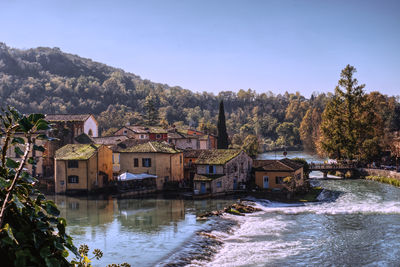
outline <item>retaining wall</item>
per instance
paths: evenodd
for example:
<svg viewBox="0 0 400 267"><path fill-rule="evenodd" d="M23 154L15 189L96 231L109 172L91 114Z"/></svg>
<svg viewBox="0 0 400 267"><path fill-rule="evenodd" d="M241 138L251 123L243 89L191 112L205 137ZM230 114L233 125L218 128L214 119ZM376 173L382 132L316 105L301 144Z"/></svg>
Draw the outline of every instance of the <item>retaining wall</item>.
<svg viewBox="0 0 400 267"><path fill-rule="evenodd" d="M386 170L378 169L370 169L364 168L359 170L366 176L381 176L393 178L400 180L400 172Z"/></svg>

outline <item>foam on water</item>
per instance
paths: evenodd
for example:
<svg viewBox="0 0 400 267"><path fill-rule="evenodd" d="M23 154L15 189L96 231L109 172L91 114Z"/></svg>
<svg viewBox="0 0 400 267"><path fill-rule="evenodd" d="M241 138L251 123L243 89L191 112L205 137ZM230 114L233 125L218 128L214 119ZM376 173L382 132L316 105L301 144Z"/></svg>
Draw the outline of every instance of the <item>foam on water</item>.
<svg viewBox="0 0 400 267"><path fill-rule="evenodd" d="M400 215L400 204L392 193L388 194L391 198L385 194L385 185L379 185L379 193L368 189L368 185L359 190L350 183L334 181L334 186L340 193L332 200L332 191L323 191L319 199L326 202L299 204L286 204L264 200L258 201L257 205L262 211L242 217L230 215L224 215L239 222L232 230L231 234L212 232L225 243L213 258L212 262L192 262L191 266L263 266L267 263L272 266L281 264L291 257L300 258L306 256L308 251L314 250L319 246L315 243L320 237L320 229L324 230L327 238L332 239L337 238L326 230L325 220L335 220L333 216L339 216L346 223L346 216L363 216ZM363 229L363 225L359 226L356 219L354 225L350 222L346 227L358 233L359 229ZM309 231L311 236L308 240L308 234L302 234L302 231ZM374 240L381 246L385 245L378 240ZM396 194L400 195L396 188ZM301 265L301 261L295 263ZM332 244L337 244L335 240ZM322 254L327 252L322 250Z"/></svg>

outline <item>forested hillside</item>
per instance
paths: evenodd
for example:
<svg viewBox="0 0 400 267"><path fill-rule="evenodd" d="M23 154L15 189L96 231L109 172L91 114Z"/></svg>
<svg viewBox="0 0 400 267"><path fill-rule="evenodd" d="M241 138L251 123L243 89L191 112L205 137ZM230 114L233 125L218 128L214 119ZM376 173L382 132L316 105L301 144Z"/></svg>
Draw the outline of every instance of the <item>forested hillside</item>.
<svg viewBox="0 0 400 267"><path fill-rule="evenodd" d="M149 114L161 124L189 125L215 134L219 100L224 100L227 128L233 144L240 145L247 135L254 133L267 148L304 145L306 149L315 149L315 141L319 136L319 126L322 113L328 101L332 98L331 94L314 94L309 100L299 93L290 94L286 92L276 95L272 93L257 93L250 89L235 92L227 91L221 92L217 95L205 92L195 93L189 90L152 82L134 74L74 55L65 53L57 48L47 48L41 47L27 50L13 49L0 42L0 96L1 106L11 105L26 113L36 112L47 113L91 113L96 115L103 133L108 134L113 128L123 125L128 122L133 124L150 122ZM398 103L394 97L388 97L377 93L371 97L376 98L380 105L390 110L384 110L381 114L386 126L394 128L393 120Z"/></svg>

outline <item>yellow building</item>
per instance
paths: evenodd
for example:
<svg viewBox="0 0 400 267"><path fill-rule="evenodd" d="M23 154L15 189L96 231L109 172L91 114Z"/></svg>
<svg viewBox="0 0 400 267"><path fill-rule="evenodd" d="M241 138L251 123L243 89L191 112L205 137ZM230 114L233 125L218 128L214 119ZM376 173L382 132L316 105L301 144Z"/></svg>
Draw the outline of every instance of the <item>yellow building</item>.
<svg viewBox="0 0 400 267"><path fill-rule="evenodd" d="M289 177L293 177L296 182L296 187L303 186L304 182L303 165L289 159L284 159L280 160L253 160L253 170L255 178L255 182L258 187L264 189L283 189L285 186L284 182L284 178Z"/></svg>
<svg viewBox="0 0 400 267"><path fill-rule="evenodd" d="M75 191L91 191L95 189L104 187L112 178L112 150L103 145L85 144L70 144L64 146L56 151L55 158L55 193L63 193Z"/></svg>
<svg viewBox="0 0 400 267"><path fill-rule="evenodd" d="M124 148L120 146L113 147L114 157L114 166L117 159L121 174L122 172L129 172L135 174L146 173L156 175L157 190L162 190L166 182L175 182L182 183L184 178L183 161L183 152L170 146L165 142L157 142L155 141Z"/></svg>

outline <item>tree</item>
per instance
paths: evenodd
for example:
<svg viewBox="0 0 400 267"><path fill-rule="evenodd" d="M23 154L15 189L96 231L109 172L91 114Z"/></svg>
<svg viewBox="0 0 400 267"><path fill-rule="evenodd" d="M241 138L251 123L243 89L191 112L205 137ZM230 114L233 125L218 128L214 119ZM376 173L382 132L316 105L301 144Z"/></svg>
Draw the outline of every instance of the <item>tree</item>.
<svg viewBox="0 0 400 267"><path fill-rule="evenodd" d="M67 249L79 256L76 248L72 242L72 238L65 232L66 220L58 216L60 213L54 202L45 199L44 195L34 188L35 178L29 175L24 169L25 164L35 164L33 158L29 157L30 150L44 151L44 147L35 145L33 139L48 139L46 135L39 133L49 129L49 125L42 114L32 114L28 116L23 115L14 109L10 108L0 115L0 134L3 141L1 149L0 176L0 202L1 206L0 217L0 255L3 266L70 266L67 259L68 253ZM20 157L20 161L15 161L7 157L6 152L12 148ZM14 137L15 132L24 133L26 138Z"/></svg>
<svg viewBox="0 0 400 267"><path fill-rule="evenodd" d="M379 154L379 133L375 132L377 122L377 118L373 112L372 102L368 100L364 92L364 84L358 86L358 80L352 77L357 70L352 66L348 65L342 70L338 84L335 90L335 94L333 98L328 104L322 115L321 132L321 137L319 141L319 146L320 152L324 153L331 157L338 159L363 159L367 160Z"/></svg>
<svg viewBox="0 0 400 267"><path fill-rule="evenodd" d="M145 117L145 123L150 126L154 126L159 124L159 118L157 98L154 94L150 94L146 97L144 105Z"/></svg>
<svg viewBox="0 0 400 267"><path fill-rule="evenodd" d="M251 157L255 158L258 154L259 148L259 142L257 136L253 135L248 135L243 142L243 144L241 148L244 151Z"/></svg>
<svg viewBox="0 0 400 267"><path fill-rule="evenodd" d="M227 135L225 118L224 107L223 101L221 99L219 107L218 124L217 123L218 133L217 148L220 149L227 149L229 144L228 139L228 135Z"/></svg>

